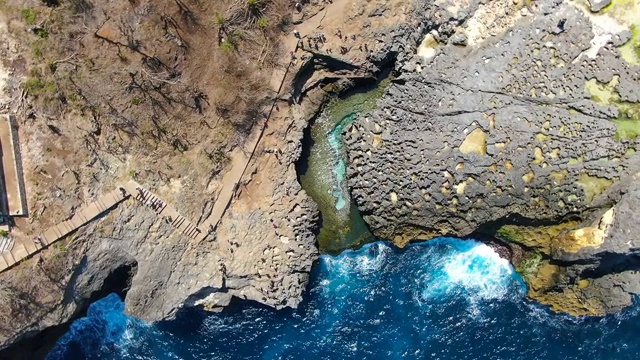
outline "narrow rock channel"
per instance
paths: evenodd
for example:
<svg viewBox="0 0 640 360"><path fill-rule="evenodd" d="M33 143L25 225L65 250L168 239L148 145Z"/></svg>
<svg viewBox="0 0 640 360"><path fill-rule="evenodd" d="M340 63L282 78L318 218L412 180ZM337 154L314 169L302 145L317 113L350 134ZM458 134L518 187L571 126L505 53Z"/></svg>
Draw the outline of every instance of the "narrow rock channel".
<svg viewBox="0 0 640 360"><path fill-rule="evenodd" d="M347 185L346 176L347 158L343 143L343 131L353 120L356 114L371 110L382 96L389 81L388 72L375 83L362 86L330 100L311 121L305 132L303 143L303 152L297 164L299 179L303 188L319 206L322 214L322 225L318 238L320 252L336 254L347 248L353 248L374 240L356 205L352 200Z"/></svg>

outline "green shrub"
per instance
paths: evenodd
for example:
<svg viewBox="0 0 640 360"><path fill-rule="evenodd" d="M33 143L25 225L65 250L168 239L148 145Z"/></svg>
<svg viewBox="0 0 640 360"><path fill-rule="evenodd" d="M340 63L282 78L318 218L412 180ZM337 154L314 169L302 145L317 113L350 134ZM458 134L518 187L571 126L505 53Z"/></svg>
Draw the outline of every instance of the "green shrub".
<svg viewBox="0 0 640 360"><path fill-rule="evenodd" d="M236 51L238 49L239 41L241 37L239 32L238 31L234 31L233 33L228 34L224 41L221 45L220 43L220 48L223 52L227 52L228 53Z"/></svg>
<svg viewBox="0 0 640 360"><path fill-rule="evenodd" d="M79 99L77 94L75 93L68 93L66 96L68 101L74 103L78 102Z"/></svg>
<svg viewBox="0 0 640 360"><path fill-rule="evenodd" d="M51 81L46 81L44 84L44 89L43 87L44 92L48 94L49 95L53 95L58 92L58 89L55 83Z"/></svg>
<svg viewBox="0 0 640 360"><path fill-rule="evenodd" d="M267 27L268 27L269 23L268 19L264 17L261 17L261 18L257 20L256 25L259 28L263 29Z"/></svg>
<svg viewBox="0 0 640 360"><path fill-rule="evenodd" d="M56 84L52 81L46 81L43 77L42 73L37 69L32 69L29 76L22 85L23 89L24 89L29 93L34 96L43 95L51 96L55 95L58 91Z"/></svg>
<svg viewBox="0 0 640 360"><path fill-rule="evenodd" d="M21 16L27 25L33 25L37 22L36 21L37 14L35 10L31 8L25 8L21 10Z"/></svg>
<svg viewBox="0 0 640 360"><path fill-rule="evenodd" d="M214 15L214 19L213 20L214 24L220 27L224 27L226 24L226 18L222 15L221 14L216 12Z"/></svg>
<svg viewBox="0 0 640 360"><path fill-rule="evenodd" d="M0 236L5 237L9 236L9 231L5 230L0 230Z"/></svg>
<svg viewBox="0 0 640 360"><path fill-rule="evenodd" d="M27 92L32 93L36 93L40 91L44 86L40 77L36 77L32 76L28 78L27 78L23 85L24 88Z"/></svg>
<svg viewBox="0 0 640 360"><path fill-rule="evenodd" d="M63 242L57 242L59 243L55 243L53 246L54 249L58 250L59 253L64 253L68 251L68 249L65 244L61 243Z"/></svg>
<svg viewBox="0 0 640 360"><path fill-rule="evenodd" d="M48 32L47 30L42 28L39 28L34 30L35 33L38 37L43 38L43 39L48 37Z"/></svg>
<svg viewBox="0 0 640 360"><path fill-rule="evenodd" d="M234 52L236 49L232 42L224 41L220 46L220 48L223 52L228 53Z"/></svg>

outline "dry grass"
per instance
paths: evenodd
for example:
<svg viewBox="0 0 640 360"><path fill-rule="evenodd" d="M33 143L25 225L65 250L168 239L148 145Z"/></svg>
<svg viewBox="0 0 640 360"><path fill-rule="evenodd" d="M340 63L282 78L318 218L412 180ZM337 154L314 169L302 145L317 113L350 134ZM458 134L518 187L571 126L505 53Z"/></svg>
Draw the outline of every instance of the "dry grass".
<svg viewBox="0 0 640 360"><path fill-rule="evenodd" d="M273 93L269 88L274 65L283 54L278 37L285 31L294 0L258 0L249 12L250 0L180 0L50 1L50 8L41 0L0 0L0 14L17 44L18 59L4 65L7 69L15 69L15 77L25 79L12 95L18 100L22 90L28 93L18 116L25 141L25 173L30 211L39 215L34 223L21 224L25 233L38 232L48 221L55 222L71 214L74 207L105 191L132 174L150 187L158 188L176 179L189 190L166 200L181 206L185 216L198 218L205 203L213 198L222 172L228 164L228 157L203 154L228 154L232 147L242 144L254 124L262 118L266 102ZM74 179L73 189L65 185Z"/></svg>
<svg viewBox="0 0 640 360"><path fill-rule="evenodd" d="M82 135L89 145L105 149L114 154L124 154L141 150L153 151L164 143L180 153L198 143L210 143L208 137L212 132L224 134L224 147L241 141L258 117L268 90L270 71L280 54L277 38L286 27L293 0L167 0L149 1L121 0L106 2L75 0L68 2L48 1L51 7L43 6L48 2L7 0L8 14L13 14L14 24L11 28L17 38L24 38L28 68L23 88L28 92L36 115L52 121L58 121L68 115L85 118L92 123L92 130Z"/></svg>

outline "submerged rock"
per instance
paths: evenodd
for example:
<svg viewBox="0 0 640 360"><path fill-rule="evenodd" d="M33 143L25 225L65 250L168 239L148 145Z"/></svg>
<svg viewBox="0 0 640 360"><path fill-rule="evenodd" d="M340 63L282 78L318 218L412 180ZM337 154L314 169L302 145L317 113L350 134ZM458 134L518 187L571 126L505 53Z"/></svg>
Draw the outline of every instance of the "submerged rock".
<svg viewBox="0 0 640 360"><path fill-rule="evenodd" d="M426 58L418 53L401 53L400 73L374 112L357 118L344 134L350 158L349 184L356 202L376 236L391 239L400 246L413 239L429 239L439 235L468 236L482 231L515 243L530 254L522 259L529 260L530 295L558 310L577 314L604 314L628 305L640 282L635 266L636 260L634 231L621 209L637 206L634 175L638 171L636 102L640 100L640 68L627 62L611 42L626 30L622 23L620 31L600 29L603 18L593 19L582 8L552 0L535 2L526 7L518 4L470 4L442 1L422 5L420 30L429 37L438 34L433 57ZM596 82L609 93L610 102L595 96L588 84ZM405 63L418 63L420 71ZM467 46L460 46L463 33Z"/></svg>

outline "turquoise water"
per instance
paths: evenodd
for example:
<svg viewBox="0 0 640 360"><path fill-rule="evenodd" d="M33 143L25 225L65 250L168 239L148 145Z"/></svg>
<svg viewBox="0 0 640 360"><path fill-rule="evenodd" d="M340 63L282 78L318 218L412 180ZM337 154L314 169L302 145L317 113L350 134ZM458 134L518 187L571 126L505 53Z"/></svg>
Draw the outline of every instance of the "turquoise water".
<svg viewBox="0 0 640 360"><path fill-rule="evenodd" d="M171 322L148 324L122 314L123 306L117 296L112 295L93 304L87 317L77 321L49 355L49 359L421 359L638 359L640 352L640 307L635 306L615 316L577 319L553 313L525 298L525 285L507 262L482 243L447 238L435 240L398 249L381 242L369 244L356 251L348 250L337 256L324 255L314 268L305 300L298 309L273 310L251 302L237 302L221 315L192 311Z"/></svg>
<svg viewBox="0 0 640 360"><path fill-rule="evenodd" d="M352 202L348 188L346 176L347 168L347 155L342 136L344 130L354 119L357 114L361 113L374 106L378 97L382 94L385 85L378 85L369 91L355 93L342 99L336 98L329 102L327 106L318 117L314 119L305 136L302 159L297 165L297 170L302 187L318 206L322 216L322 226L317 237L318 245L321 252L335 254L347 248L355 247L374 240L356 205Z"/></svg>
<svg viewBox="0 0 640 360"><path fill-rule="evenodd" d="M353 122L355 114L350 114L337 123L338 124L328 133L328 141L334 153L337 160L332 172L334 176L333 187L333 195L336 201L335 208L338 211L342 211L347 205L351 206L350 198L346 180L346 164L343 147L342 134L345 127Z"/></svg>

